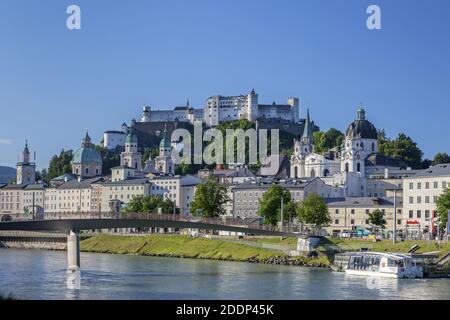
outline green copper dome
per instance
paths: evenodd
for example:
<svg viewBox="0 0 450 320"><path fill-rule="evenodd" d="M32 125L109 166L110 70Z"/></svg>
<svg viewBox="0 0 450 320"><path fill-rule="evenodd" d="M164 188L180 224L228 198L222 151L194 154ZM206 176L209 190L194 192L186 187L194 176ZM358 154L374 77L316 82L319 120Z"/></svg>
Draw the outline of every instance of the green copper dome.
<svg viewBox="0 0 450 320"><path fill-rule="evenodd" d="M99 152L92 148L88 148L82 147L75 152L73 158L72 163L77 164L95 164L102 165L102 160L101 156Z"/></svg>
<svg viewBox="0 0 450 320"><path fill-rule="evenodd" d="M102 165L102 158L99 152L97 151L92 143L88 133L86 133L86 135L83 141L81 148L75 151L72 162L74 164L95 164Z"/></svg>
<svg viewBox="0 0 450 320"><path fill-rule="evenodd" d="M132 144L130 143L136 144L138 143L138 139L136 133L135 135L134 130L130 130L130 131L127 136L126 139L126 143L128 144Z"/></svg>
<svg viewBox="0 0 450 320"><path fill-rule="evenodd" d="M171 148L171 144L170 139L169 139L165 137L161 140L160 147L161 148Z"/></svg>

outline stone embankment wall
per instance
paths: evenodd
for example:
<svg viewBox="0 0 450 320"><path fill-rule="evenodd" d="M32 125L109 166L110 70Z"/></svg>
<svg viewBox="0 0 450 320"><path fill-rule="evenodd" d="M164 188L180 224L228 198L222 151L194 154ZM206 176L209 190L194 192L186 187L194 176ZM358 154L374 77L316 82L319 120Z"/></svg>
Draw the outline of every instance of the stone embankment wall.
<svg viewBox="0 0 450 320"><path fill-rule="evenodd" d="M67 237L63 234L47 233L33 232L0 232L0 247L4 248L27 249L59 250L66 250L67 246Z"/></svg>

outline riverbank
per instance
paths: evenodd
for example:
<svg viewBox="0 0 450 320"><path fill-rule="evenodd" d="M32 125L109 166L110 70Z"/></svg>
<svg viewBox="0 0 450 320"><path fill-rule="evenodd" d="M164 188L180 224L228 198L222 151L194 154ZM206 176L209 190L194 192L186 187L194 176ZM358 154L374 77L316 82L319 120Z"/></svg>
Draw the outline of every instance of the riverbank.
<svg viewBox="0 0 450 320"><path fill-rule="evenodd" d="M142 237L124 236L104 235L100 235L94 236L81 242L81 251L95 253L120 254L181 258L204 259L214 260L285 265L328 268L330 263L327 257L310 258L304 257L289 257L288 255L278 251L250 246L243 244L235 243L217 239L194 238L186 236L152 235Z"/></svg>

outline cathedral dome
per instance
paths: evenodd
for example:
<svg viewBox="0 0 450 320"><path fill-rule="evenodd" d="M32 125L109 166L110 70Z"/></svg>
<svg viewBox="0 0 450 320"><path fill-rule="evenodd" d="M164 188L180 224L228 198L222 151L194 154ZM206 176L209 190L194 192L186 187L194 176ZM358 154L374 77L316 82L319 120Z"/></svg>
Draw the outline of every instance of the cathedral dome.
<svg viewBox="0 0 450 320"><path fill-rule="evenodd" d="M365 119L365 110L361 108L357 111L358 116L356 120L350 124L346 132L346 137L349 139L357 138L368 139L372 139L376 140L378 138L378 134L376 128L372 123Z"/></svg>
<svg viewBox="0 0 450 320"><path fill-rule="evenodd" d="M102 165L102 158L99 152L97 151L92 143L88 133L86 133L86 135L83 141L81 148L80 148L74 152L72 163L75 164L95 164Z"/></svg>
<svg viewBox="0 0 450 320"><path fill-rule="evenodd" d="M72 163L77 164L95 164L102 165L102 160L101 156L99 152L92 148L87 148L83 147L79 149L78 149L74 154Z"/></svg>

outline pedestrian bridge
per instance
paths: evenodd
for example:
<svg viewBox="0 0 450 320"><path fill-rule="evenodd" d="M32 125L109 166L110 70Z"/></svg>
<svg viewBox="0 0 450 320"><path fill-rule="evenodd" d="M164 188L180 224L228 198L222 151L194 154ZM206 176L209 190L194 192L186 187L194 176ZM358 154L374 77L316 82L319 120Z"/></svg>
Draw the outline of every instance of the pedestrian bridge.
<svg viewBox="0 0 450 320"><path fill-rule="evenodd" d="M0 222L0 231L52 231L63 232L67 234L68 270L75 270L80 268L80 254L79 235L80 231L108 229L135 228L159 228L190 229L223 231L251 235L268 236L295 237L303 239L308 238L312 234L279 230L276 226L263 225L255 223L250 224L246 224L244 220L238 219L230 219L206 218L180 215L140 214L135 213L115 214L74 214L62 213L60 214L46 214L44 220L16 220L8 222Z"/></svg>

